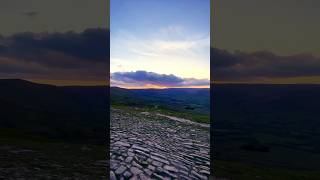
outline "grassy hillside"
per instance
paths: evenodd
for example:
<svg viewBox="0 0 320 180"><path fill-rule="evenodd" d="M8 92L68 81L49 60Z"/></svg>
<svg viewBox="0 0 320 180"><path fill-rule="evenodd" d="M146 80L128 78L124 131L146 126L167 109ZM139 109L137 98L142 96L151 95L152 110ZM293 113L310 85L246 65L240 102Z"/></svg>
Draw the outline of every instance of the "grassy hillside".
<svg viewBox="0 0 320 180"><path fill-rule="evenodd" d="M77 179L81 178L90 179L106 179L105 170L107 166L106 157L106 141L108 138L107 127L109 119L108 113L107 87L59 87L34 83L22 80L14 79L0 80L0 170L0 177L18 179L61 179L66 178Z"/></svg>
<svg viewBox="0 0 320 180"><path fill-rule="evenodd" d="M208 123L210 116L210 89L193 89L189 88L169 89L125 89L114 87L110 88L110 94L111 104L116 105L134 106L136 107L149 108L149 110L158 110L170 114L191 119L199 122L203 122Z"/></svg>
<svg viewBox="0 0 320 180"><path fill-rule="evenodd" d="M1 111L0 116L0 128L15 129L32 134L36 134L54 138L59 138L65 140L82 140L87 139L98 140L99 137L104 137L105 131L105 125L107 122L107 87L58 87L49 85L37 84L22 80L0 80L0 86L1 90L0 99L0 107Z"/></svg>

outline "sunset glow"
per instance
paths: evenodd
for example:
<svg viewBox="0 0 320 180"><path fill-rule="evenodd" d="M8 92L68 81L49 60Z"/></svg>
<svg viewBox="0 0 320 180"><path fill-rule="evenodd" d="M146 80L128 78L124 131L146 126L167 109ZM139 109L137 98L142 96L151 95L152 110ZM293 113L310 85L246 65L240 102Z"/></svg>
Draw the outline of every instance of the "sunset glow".
<svg viewBox="0 0 320 180"><path fill-rule="evenodd" d="M210 28L209 24L210 14L210 10L209 1L198 2L192 1L154 1L142 0L137 3L129 0L118 1L114 0L111 3L111 21L110 30L111 34L110 61L111 86L139 89L148 88L198 88L209 87L210 71ZM141 74L136 75L133 73L145 72L144 76ZM197 12L198 13L190 13L190 9ZM114 74L118 72L116 80ZM192 78L192 82L188 81Z"/></svg>

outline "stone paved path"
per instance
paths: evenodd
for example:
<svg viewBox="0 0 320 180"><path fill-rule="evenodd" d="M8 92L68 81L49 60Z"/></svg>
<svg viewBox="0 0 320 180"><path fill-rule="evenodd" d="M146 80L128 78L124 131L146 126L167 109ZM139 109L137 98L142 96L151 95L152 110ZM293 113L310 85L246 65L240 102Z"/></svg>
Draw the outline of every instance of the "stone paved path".
<svg viewBox="0 0 320 180"><path fill-rule="evenodd" d="M145 112L131 111L126 111L118 109L111 109L111 125L110 180L121 179L139 179L143 180L148 179L209 179L210 169L210 163L209 128L200 127L175 121L169 119Z"/></svg>

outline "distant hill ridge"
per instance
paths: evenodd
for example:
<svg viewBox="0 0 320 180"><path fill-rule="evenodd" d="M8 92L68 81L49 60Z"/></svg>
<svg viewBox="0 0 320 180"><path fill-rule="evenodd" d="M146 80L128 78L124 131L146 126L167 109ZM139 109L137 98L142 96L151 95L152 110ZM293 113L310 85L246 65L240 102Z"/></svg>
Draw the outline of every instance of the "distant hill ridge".
<svg viewBox="0 0 320 180"><path fill-rule="evenodd" d="M0 82L1 93L0 94L0 101L5 101L9 103L13 103L28 108L32 108L40 110L53 111L59 111L63 109L67 109L70 111L74 110L75 111L80 110L78 106L82 106L81 110L86 106L90 107L91 103L86 105L83 101L89 98L88 97L92 98L95 96L101 95L101 99L106 96L107 88L102 86L96 87L84 87L78 86L62 87L51 85L34 83L29 81L18 79L1 79Z"/></svg>
<svg viewBox="0 0 320 180"><path fill-rule="evenodd" d="M166 108L172 109L173 110L184 111L186 110L202 114L210 114L210 89L206 88L200 89L202 88L179 88L157 89L125 89L117 87L110 87L110 95L111 103L118 103L127 105L138 106L160 106Z"/></svg>

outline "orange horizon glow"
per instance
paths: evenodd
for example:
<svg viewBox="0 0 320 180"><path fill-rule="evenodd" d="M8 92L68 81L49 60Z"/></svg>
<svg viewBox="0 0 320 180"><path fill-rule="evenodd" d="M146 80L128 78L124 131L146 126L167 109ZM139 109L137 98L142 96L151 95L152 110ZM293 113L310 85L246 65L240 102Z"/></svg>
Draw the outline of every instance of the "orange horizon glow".
<svg viewBox="0 0 320 180"><path fill-rule="evenodd" d="M259 78L251 80L244 81L217 81L211 80L210 83L213 84L320 84L320 76L302 76L298 77L292 77L274 78Z"/></svg>
<svg viewBox="0 0 320 180"><path fill-rule="evenodd" d="M72 80L49 80L29 79L25 79L23 80L29 81L35 83L51 85L56 86L109 86L109 82L105 81L92 81L86 80L88 81ZM294 79L297 80L295 81L280 81L284 79L278 79L278 81L225 81L210 81L211 84L263 84L272 84L279 85L284 84L282 85L291 84L320 84L320 79L316 78L312 78L307 81L303 78ZM113 87L117 87L127 89L160 89L181 88L193 88L197 89L206 88L210 88L210 85L202 86L182 86L184 87L178 86L164 86L150 85L147 85L143 86L110 86ZM297 81L298 79L301 81Z"/></svg>
<svg viewBox="0 0 320 180"><path fill-rule="evenodd" d="M41 79L25 79L25 80L36 83L43 84L58 86L109 86L109 82L101 80L63 80Z"/></svg>
<svg viewBox="0 0 320 180"><path fill-rule="evenodd" d="M199 89L210 88L210 86L209 85L203 86L182 86L184 87L178 86L164 86L150 85L147 85L143 86L111 86L113 87L117 87L127 89L163 89L178 88L190 88Z"/></svg>

